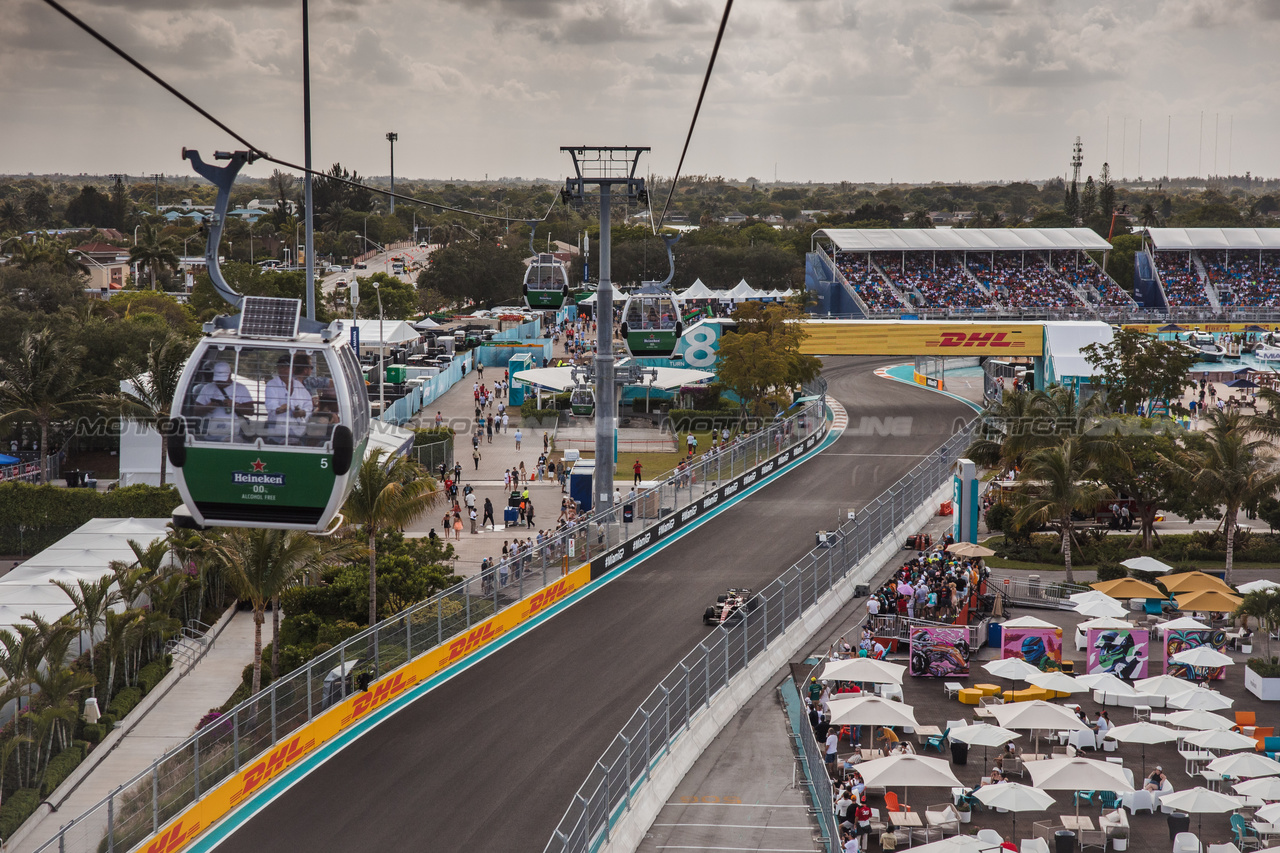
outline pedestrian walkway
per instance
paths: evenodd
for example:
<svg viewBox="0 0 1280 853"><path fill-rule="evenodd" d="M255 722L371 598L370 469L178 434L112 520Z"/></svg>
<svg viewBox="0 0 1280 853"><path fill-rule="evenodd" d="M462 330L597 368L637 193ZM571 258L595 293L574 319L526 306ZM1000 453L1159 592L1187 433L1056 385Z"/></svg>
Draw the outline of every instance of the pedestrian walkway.
<svg viewBox="0 0 1280 853"><path fill-rule="evenodd" d="M174 684L149 712L124 734L107 755L70 793L55 791L51 799L58 811L30 819L37 821L15 845L5 845L13 853L31 853L55 835L62 824L70 822L98 804L121 785L147 769L155 760L193 734L199 721L212 708L220 706L241 683L244 667L253 661L253 625L252 611L237 611L200 661ZM107 810L100 809L85 818L84 837L99 838L106 832Z"/></svg>

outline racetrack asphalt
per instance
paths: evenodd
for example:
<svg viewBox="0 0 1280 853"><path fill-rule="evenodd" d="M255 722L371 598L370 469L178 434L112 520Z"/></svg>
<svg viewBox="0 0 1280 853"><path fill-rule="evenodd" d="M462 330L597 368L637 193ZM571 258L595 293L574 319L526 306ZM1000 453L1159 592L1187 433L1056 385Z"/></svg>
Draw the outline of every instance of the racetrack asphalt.
<svg viewBox="0 0 1280 853"><path fill-rule="evenodd" d="M420 851L542 850L582 781L617 732L656 685L709 631L700 620L705 606L727 587L761 588L813 547L815 531L837 527L847 509L861 507L951 436L955 424L973 418L972 408L920 388L875 377L872 370L902 358L831 358L824 364L830 394L848 410L850 428L831 447L784 477L748 497L547 622L464 671L378 725L276 797L216 846L220 853L260 853L265 850Z"/></svg>

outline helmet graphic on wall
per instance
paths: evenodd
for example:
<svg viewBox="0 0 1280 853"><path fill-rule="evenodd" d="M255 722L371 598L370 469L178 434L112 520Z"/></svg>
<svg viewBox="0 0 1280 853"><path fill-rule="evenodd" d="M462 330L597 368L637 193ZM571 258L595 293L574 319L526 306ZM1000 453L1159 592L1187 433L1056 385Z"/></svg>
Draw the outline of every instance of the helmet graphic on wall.
<svg viewBox="0 0 1280 853"><path fill-rule="evenodd" d="M1038 665L1041 658L1045 657L1047 652L1043 638L1039 636L1032 635L1024 638L1022 644L1022 655L1024 659L1030 663Z"/></svg>
<svg viewBox="0 0 1280 853"><path fill-rule="evenodd" d="M1097 639L1094 644L1094 648L1097 652L1100 666L1105 670L1109 670L1128 659L1135 651L1135 642L1130 632L1104 631Z"/></svg>

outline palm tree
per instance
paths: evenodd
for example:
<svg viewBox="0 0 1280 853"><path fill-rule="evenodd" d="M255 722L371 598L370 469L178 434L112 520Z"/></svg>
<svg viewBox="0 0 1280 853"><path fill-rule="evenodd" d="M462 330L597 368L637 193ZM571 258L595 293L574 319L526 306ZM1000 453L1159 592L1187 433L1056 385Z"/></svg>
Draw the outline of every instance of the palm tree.
<svg viewBox="0 0 1280 853"><path fill-rule="evenodd" d="M915 228L932 228L933 222L927 210L921 208L912 213L909 223L910 227Z"/></svg>
<svg viewBox="0 0 1280 853"><path fill-rule="evenodd" d="M1142 226L1147 227L1152 227L1160 225L1160 218L1153 204L1148 202L1141 207L1139 215L1139 221Z"/></svg>
<svg viewBox="0 0 1280 853"><path fill-rule="evenodd" d="M139 364L118 364L117 370L133 388L132 392L120 395L126 415L153 429L161 435L160 450L161 459L160 474L160 487L165 486L167 470L166 426L170 418L179 383L191 346L177 335L167 334L162 338L152 341L145 359Z"/></svg>
<svg viewBox="0 0 1280 853"><path fill-rule="evenodd" d="M262 654L262 629L267 605L301 575L326 559L320 540L297 531L236 528L228 531L214 547L214 558L225 568L238 595L252 604L254 624L254 652L251 691L256 694L261 686Z"/></svg>
<svg viewBox="0 0 1280 853"><path fill-rule="evenodd" d="M377 624L377 602L376 535L384 528L401 528L413 522L432 508L440 497L435 482L428 476L423 475L416 463L401 455L389 463L384 461L384 450L377 449L365 456L357 473L357 481L346 501L343 512L349 522L362 526L368 545L369 575L369 623L371 627Z"/></svg>
<svg viewBox="0 0 1280 853"><path fill-rule="evenodd" d="M1194 488L1224 507L1222 524L1226 538L1225 582L1231 584L1238 513L1241 509L1255 506L1259 500L1274 495L1280 487L1280 472L1275 463L1275 455L1272 443L1264 437L1254 437L1254 420L1235 411L1209 408L1205 413L1208 423L1205 448L1201 451L1188 451L1183 455L1182 466L1191 476Z"/></svg>
<svg viewBox="0 0 1280 853"><path fill-rule="evenodd" d="M83 351L48 328L25 333L15 355L0 360L0 425L20 419L34 421L40 428L42 477L48 481L49 434L53 423L79 411L90 411L102 407L103 398L96 392L100 386L98 380L85 378L79 369Z"/></svg>
<svg viewBox="0 0 1280 853"><path fill-rule="evenodd" d="M151 289L155 291L157 270L165 268L175 269L179 266L178 241L172 237L164 237L156 227L148 224L142 227L140 237L130 251L130 262L150 271Z"/></svg>
<svg viewBox="0 0 1280 853"><path fill-rule="evenodd" d="M113 588L116 580L112 574L102 575L97 581L78 580L76 587L64 581L52 580L51 582L63 590L73 603L82 628L90 635L89 649L90 671L97 673L94 658L94 647L97 628L104 620L112 605L122 600L120 593Z"/></svg>
<svg viewBox="0 0 1280 853"><path fill-rule="evenodd" d="M74 671L56 660L48 659L45 668L33 674L34 685L39 689L42 701L46 703L51 715L51 728L47 753L52 755L52 746L55 740L64 748L69 745L79 711L79 704L75 697L82 692L96 687L96 678L90 672Z"/></svg>
<svg viewBox="0 0 1280 853"><path fill-rule="evenodd" d="M1058 446L1042 448L1026 456L1015 497L1018 507L1013 523L1016 528L1032 523L1041 524L1056 522L1060 529L1066 582L1073 582L1071 552L1075 522L1072 515L1076 512L1092 513L1099 504L1113 496L1110 488L1102 483L1103 471L1101 464L1128 464L1119 449L1105 453L1099 444L1088 453L1080 439L1073 436Z"/></svg>
<svg viewBox="0 0 1280 853"><path fill-rule="evenodd" d="M25 216L20 206L10 199L0 203L0 233L9 232L21 232L25 224Z"/></svg>
<svg viewBox="0 0 1280 853"><path fill-rule="evenodd" d="M1250 616L1257 620L1258 630L1264 637L1265 659L1271 662L1271 636L1280 625L1280 590L1265 589L1245 594L1241 603L1232 614L1233 619L1243 619L1246 626Z"/></svg>

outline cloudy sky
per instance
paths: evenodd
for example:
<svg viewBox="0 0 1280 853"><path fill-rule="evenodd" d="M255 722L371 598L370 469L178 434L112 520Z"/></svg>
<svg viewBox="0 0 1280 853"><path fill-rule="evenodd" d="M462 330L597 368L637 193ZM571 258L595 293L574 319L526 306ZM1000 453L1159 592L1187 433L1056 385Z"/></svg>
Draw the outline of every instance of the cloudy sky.
<svg viewBox="0 0 1280 853"><path fill-rule="evenodd" d="M1171 174L1238 173L1280 175L1280 0L737 0L684 173L790 181L963 181L1041 179L1066 172L1075 136L1083 137L1087 173L1095 173L1106 156L1119 177ZM386 131L398 131L397 174L432 178L563 177L569 162L557 149L565 144L635 144L652 146L643 169L666 176L674 171L721 12L723 0L311 0L314 161L320 167L339 161L363 174L388 174ZM38 0L9 0L0 19L0 173L185 173L179 150L228 148L232 141ZM64 0L67 6L261 148L295 162L302 160L300 0Z"/></svg>

